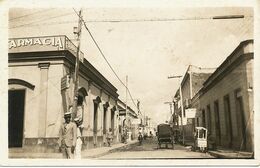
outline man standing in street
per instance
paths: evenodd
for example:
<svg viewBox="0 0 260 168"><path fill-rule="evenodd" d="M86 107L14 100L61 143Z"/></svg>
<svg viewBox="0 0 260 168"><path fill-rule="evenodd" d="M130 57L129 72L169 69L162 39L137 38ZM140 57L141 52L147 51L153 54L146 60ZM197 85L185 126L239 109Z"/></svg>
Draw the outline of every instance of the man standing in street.
<svg viewBox="0 0 260 168"><path fill-rule="evenodd" d="M71 122L71 112L68 112L64 114L65 123L63 123L60 129L59 134L59 142L58 140L59 145L59 149L63 154L63 158L72 159L73 159L73 155L76 143L77 135L77 127L75 123L73 122Z"/></svg>
<svg viewBox="0 0 260 168"><path fill-rule="evenodd" d="M81 155L82 141L81 137L82 135L83 125L80 123L82 123L79 118L75 118L74 120L77 126L77 137L75 149L74 158L77 159L81 159Z"/></svg>

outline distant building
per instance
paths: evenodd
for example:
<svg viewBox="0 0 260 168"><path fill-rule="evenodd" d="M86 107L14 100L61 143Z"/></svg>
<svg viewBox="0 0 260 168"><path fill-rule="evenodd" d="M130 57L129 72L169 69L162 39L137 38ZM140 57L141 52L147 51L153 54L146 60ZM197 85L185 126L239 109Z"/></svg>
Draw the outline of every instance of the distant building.
<svg viewBox="0 0 260 168"><path fill-rule="evenodd" d="M126 104L122 101L119 98L118 101L119 119L119 135L122 135L124 127L125 128L127 128L131 135L128 135L134 139L137 137L138 129L138 122L137 124L133 122L134 120L138 119L138 115L136 113L131 107L127 106L127 115L126 112Z"/></svg>
<svg viewBox="0 0 260 168"><path fill-rule="evenodd" d="M191 100L196 93L203 87L203 84L210 75L214 72L215 68L203 68L192 65L189 65L189 66L185 74L181 83L182 96L183 104L183 120L185 139L191 141L193 140L193 132L195 125L195 115L196 111L190 109L191 107ZM172 117L171 118L174 122L174 127L181 126L181 105L180 94L179 89L178 89L174 97L175 102L174 103L174 111L175 111Z"/></svg>
<svg viewBox="0 0 260 168"><path fill-rule="evenodd" d="M19 147L28 148L32 147L41 151L58 149L57 143L59 128L64 121L63 117L64 113L71 109L73 101L74 76L76 48L72 42L65 36L48 36L44 37L30 37L9 39L9 46L8 63L9 77L8 81L9 89L8 93L9 97L8 101L9 103L8 113L9 147ZM83 132L83 148L90 148L103 146L105 133L110 128L112 128L115 138L118 134L118 122L119 112L117 106L118 95L117 90L100 72L83 57L83 53L81 53L81 59L79 73L79 85L78 90L79 94L78 101L78 111L77 116L82 118L84 127Z"/></svg>
<svg viewBox="0 0 260 168"><path fill-rule="evenodd" d="M200 90L192 99L192 107L197 109L196 118L196 126L202 126L207 128L211 137L215 140L216 146L238 150L253 151L254 147L253 120L254 116L253 107L253 51L253 40L248 40L240 43L238 46L217 69L204 83L202 88Z"/></svg>

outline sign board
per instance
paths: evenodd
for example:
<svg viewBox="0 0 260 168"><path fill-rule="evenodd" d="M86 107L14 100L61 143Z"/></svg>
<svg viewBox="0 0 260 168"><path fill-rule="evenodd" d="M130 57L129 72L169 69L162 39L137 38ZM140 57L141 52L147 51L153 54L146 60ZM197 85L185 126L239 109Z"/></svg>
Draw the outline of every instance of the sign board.
<svg viewBox="0 0 260 168"><path fill-rule="evenodd" d="M65 76L61 78L61 90L63 90L69 88L70 84L69 82L70 80L70 76L69 75L65 75Z"/></svg>
<svg viewBox="0 0 260 168"><path fill-rule="evenodd" d="M132 119L132 124L141 124L141 119Z"/></svg>
<svg viewBox="0 0 260 168"><path fill-rule="evenodd" d="M64 35L60 35L62 36L49 36L37 37L17 38L10 38L8 41L9 54L10 53L30 52L49 51L53 51L66 50L70 51L75 57L77 54L77 48L74 43L70 40ZM84 56L83 52L80 52L79 57L80 61L83 62L84 60Z"/></svg>
<svg viewBox="0 0 260 168"><path fill-rule="evenodd" d="M196 108L187 108L189 109L185 109L186 118L195 118L196 112Z"/></svg>
<svg viewBox="0 0 260 168"><path fill-rule="evenodd" d="M19 38L13 38L8 40L9 53L26 52L45 51L64 50L65 48L65 40L66 36L46 36L42 37L37 37Z"/></svg>

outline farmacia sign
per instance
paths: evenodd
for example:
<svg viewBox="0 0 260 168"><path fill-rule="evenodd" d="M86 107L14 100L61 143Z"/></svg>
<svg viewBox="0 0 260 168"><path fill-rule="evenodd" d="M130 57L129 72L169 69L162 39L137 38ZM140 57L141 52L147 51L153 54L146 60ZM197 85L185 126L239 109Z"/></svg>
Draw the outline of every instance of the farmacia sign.
<svg viewBox="0 0 260 168"><path fill-rule="evenodd" d="M37 37L33 38L28 38L14 39L10 39L9 42L9 49L17 48L21 47L30 46L48 46L59 47L57 48L62 49L64 46L64 39L63 41L61 37Z"/></svg>

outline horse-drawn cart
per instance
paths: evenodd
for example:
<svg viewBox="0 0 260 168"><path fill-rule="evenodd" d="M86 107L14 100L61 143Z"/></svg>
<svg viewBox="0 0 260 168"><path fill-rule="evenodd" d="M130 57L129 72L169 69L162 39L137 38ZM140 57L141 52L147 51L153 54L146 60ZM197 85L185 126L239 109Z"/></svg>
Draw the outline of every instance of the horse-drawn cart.
<svg viewBox="0 0 260 168"><path fill-rule="evenodd" d="M172 129L169 124L161 124L157 126L157 130L158 142L158 148L161 148L161 145L164 144L165 144L166 148L168 148L168 144L172 145L172 149L174 149L174 138Z"/></svg>

